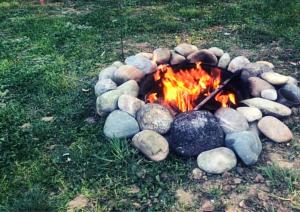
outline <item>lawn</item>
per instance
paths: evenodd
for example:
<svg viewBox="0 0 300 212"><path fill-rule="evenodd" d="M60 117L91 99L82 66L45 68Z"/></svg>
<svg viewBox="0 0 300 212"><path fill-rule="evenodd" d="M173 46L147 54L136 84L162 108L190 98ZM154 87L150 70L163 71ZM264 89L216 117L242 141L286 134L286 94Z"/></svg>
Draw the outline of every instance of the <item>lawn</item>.
<svg viewBox="0 0 300 212"><path fill-rule="evenodd" d="M239 198L244 197L235 204L242 210L244 206L249 211L277 211L281 208L291 210L300 210L300 180L297 170L286 170L268 163L265 155L270 152L281 153L287 163L292 164L300 160L300 112L286 122L294 132L294 140L287 145L276 145L268 141L264 142L264 152L257 166L247 167L240 166L225 176L206 176L200 181L189 179L190 172L196 167L195 159L182 159L172 154L164 161L159 163L148 160L140 154L125 140L109 140L104 137L102 130L104 119L95 115L95 97L93 88L100 70L117 60L123 60L120 38L124 38L124 57L143 51L151 51L158 47L174 47L181 42L190 42L200 47L218 46L229 52L232 56L245 55L252 61L265 60L272 62L278 72L288 74L300 80L299 62L300 58L300 2L296 0L228 0L224 1L170 0L135 0L113 1L106 0L90 1L48 1L43 7L37 1L0 0L0 211L65 211L70 201L80 194L89 199L84 211L117 211L140 210L153 211L198 210L206 199L213 200L216 211L222 211L231 207ZM253 197L247 195L256 184L258 194ZM258 174L264 175L264 182L258 184L255 179ZM236 178L242 179L242 183L234 183Z"/></svg>

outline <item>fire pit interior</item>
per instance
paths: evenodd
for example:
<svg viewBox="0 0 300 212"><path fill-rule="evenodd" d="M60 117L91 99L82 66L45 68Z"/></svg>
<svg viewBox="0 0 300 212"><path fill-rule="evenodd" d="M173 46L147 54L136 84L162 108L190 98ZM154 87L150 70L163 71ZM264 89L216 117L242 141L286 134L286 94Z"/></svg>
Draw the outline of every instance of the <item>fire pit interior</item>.
<svg viewBox="0 0 300 212"><path fill-rule="evenodd" d="M219 174L234 168L238 161L246 165L252 165L257 162L262 151L262 144L260 138L264 137L277 143L289 142L293 138L292 131L281 121L293 114L291 108L300 105L300 91L295 78L276 73L273 64L266 61L250 62L245 56L237 56L231 60L230 55L219 48L199 49L194 45L183 43L171 50L164 48L159 48L150 53L143 52L126 58L125 63L117 61L99 73L99 80L95 86L97 113L106 118L103 130L105 136L109 138L128 138L132 140L132 145L148 158L155 161L160 161L166 159L170 151L182 157L197 157L198 167L207 172Z"/></svg>

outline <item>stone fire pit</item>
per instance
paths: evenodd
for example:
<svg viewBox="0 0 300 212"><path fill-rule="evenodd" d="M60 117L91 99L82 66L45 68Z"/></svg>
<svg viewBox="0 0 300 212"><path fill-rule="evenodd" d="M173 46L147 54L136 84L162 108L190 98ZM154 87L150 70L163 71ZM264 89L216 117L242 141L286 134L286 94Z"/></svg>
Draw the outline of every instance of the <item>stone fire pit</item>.
<svg viewBox="0 0 300 212"><path fill-rule="evenodd" d="M256 163L262 151L261 137L266 137L276 143L288 142L293 138L293 134L285 124L281 121L292 114L291 108L300 105L300 89L295 78L275 73L276 69L270 62L264 61L250 62L245 56L239 56L231 59L229 53L225 53L222 49L215 47L199 50L196 46L189 44L180 44L172 50L164 48L158 48L152 53L143 52L127 58L124 63L117 61L99 73L99 80L95 86L95 93L97 97L96 105L98 115L106 117L103 132L109 138L128 138L132 140L132 145L148 158L155 161L165 160L170 152L186 157L197 157L198 167L209 173L219 174L234 168L239 160L246 165L252 165ZM233 73L239 71L238 81L246 88L246 94L234 104L227 107L220 107L213 110L207 109L180 111L175 111L167 105L157 100L151 103L141 91L140 86L158 71L161 65L177 66L181 64L199 62L221 68Z"/></svg>

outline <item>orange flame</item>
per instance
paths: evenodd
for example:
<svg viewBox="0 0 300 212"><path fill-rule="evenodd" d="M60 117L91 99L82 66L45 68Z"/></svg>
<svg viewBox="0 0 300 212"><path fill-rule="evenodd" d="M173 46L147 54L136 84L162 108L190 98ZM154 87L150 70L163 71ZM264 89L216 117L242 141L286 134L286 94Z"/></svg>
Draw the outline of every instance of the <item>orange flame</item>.
<svg viewBox="0 0 300 212"><path fill-rule="evenodd" d="M173 107L178 108L181 112L190 111L197 105L197 101L202 97L209 96L211 92L219 87L221 82L221 73L220 69L216 68L212 69L211 73L209 74L201 67L201 63L197 63L195 68L187 70L180 70L175 72L170 66L164 65L159 66L158 69L154 75L154 80L159 82L163 92L162 101L163 99L163 104L167 104ZM232 92L230 93L221 92L215 96L215 100L221 103L222 107L228 107L231 103L236 105L235 96ZM156 102L158 98L156 93L152 93L148 95L147 100L151 103Z"/></svg>

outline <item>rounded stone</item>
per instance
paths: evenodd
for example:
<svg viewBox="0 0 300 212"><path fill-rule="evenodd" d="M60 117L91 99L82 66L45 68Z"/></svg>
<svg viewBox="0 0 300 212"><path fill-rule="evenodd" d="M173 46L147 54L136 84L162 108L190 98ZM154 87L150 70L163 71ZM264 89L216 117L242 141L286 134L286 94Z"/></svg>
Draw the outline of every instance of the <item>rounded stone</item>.
<svg viewBox="0 0 300 212"><path fill-rule="evenodd" d="M256 77L263 73L268 72L273 72L273 70L268 66L264 64L254 63L247 63L242 69L241 78L245 83L251 77Z"/></svg>
<svg viewBox="0 0 300 212"><path fill-rule="evenodd" d="M267 137L272 140L279 143L286 142L290 141L293 137L293 135L289 128L282 122L276 118L271 116L264 116L258 123L258 127L261 132Z"/></svg>
<svg viewBox="0 0 300 212"><path fill-rule="evenodd" d="M141 107L145 105L145 102L135 97L128 95L124 94L120 96L118 100L118 107L120 110L128 113L134 117L135 117L136 113Z"/></svg>
<svg viewBox="0 0 300 212"><path fill-rule="evenodd" d="M256 97L260 97L263 90L270 89L275 89L271 84L264 80L258 77L250 77L248 80L249 84L250 92L252 96Z"/></svg>
<svg viewBox="0 0 300 212"><path fill-rule="evenodd" d="M218 64L218 60L216 56L206 49L202 49L194 52L189 55L188 54L187 60L191 63L195 63L200 61L206 64L216 65Z"/></svg>
<svg viewBox="0 0 300 212"><path fill-rule="evenodd" d="M252 122L258 120L262 118L262 113L258 108L252 107L238 107L236 110L242 114L247 120L248 122Z"/></svg>
<svg viewBox="0 0 300 212"><path fill-rule="evenodd" d="M171 55L170 50L166 48L157 48L159 49L155 49L153 53L153 61L157 63L158 64L165 64L169 62Z"/></svg>
<svg viewBox="0 0 300 212"><path fill-rule="evenodd" d="M227 147L233 150L243 162L247 165L252 165L256 163L262 150L262 145L260 140L257 134L253 132L247 131L243 131L241 132L232 133L227 135L226 134L225 142Z"/></svg>
<svg viewBox="0 0 300 212"><path fill-rule="evenodd" d="M142 56L131 56L125 59L125 63L128 65L131 65L135 67L139 70L143 72L144 74L148 74L152 73L156 70L157 66L156 63L155 63L148 59Z"/></svg>
<svg viewBox="0 0 300 212"><path fill-rule="evenodd" d="M176 116L171 128L170 133L170 146L172 150L176 153L180 155L189 157L196 156L200 153L208 150L223 146L224 142L224 134L222 129L214 115L207 111L192 111L190 112L182 113Z"/></svg>
<svg viewBox="0 0 300 212"><path fill-rule="evenodd" d="M181 43L183 44L180 44L174 48L175 51L181 55L185 57L186 57L192 53L198 50L198 48L194 45L185 43Z"/></svg>
<svg viewBox="0 0 300 212"><path fill-rule="evenodd" d="M287 83L289 84L293 84L297 86L298 84L298 80L296 78L289 76L288 75L288 79Z"/></svg>
<svg viewBox="0 0 300 212"><path fill-rule="evenodd" d="M218 65L218 67L225 69L226 69L230 61L230 59L231 59L229 54L228 53L224 53L219 60Z"/></svg>
<svg viewBox="0 0 300 212"><path fill-rule="evenodd" d="M186 61L185 57L181 55L176 53L175 51L171 51L171 55L170 64L173 65L177 65L182 63Z"/></svg>
<svg viewBox="0 0 300 212"><path fill-rule="evenodd" d="M240 102L249 106L255 107L261 110L263 114L267 115L271 115L282 118L285 117L290 116L292 112L290 108L286 107L286 106L276 102L271 101L266 99L260 98L256 97L258 98L245 99Z"/></svg>
<svg viewBox="0 0 300 212"><path fill-rule="evenodd" d="M274 65L270 62L266 61L258 61L255 63L259 64L263 64L268 66L269 68L274 69Z"/></svg>
<svg viewBox="0 0 300 212"><path fill-rule="evenodd" d="M230 62L228 66L228 70L232 72L236 72L238 70L243 69L241 68L245 67L246 63L247 64L251 62L245 57L243 56L239 56L234 58L233 58L231 62Z"/></svg>
<svg viewBox="0 0 300 212"><path fill-rule="evenodd" d="M131 116L127 113L119 110L116 110L111 113L110 113L105 122L104 126L103 131L105 135L106 136L110 138L127 138L131 137L137 133L139 132L139 127L137 121Z"/></svg>
<svg viewBox="0 0 300 212"><path fill-rule="evenodd" d="M237 162L236 156L235 155L233 151L227 148L223 147L219 147L219 148L214 149L200 153L198 157L197 158L197 163L199 167L199 168L208 173L213 174L221 174L232 169L236 166Z"/></svg>
<svg viewBox="0 0 300 212"><path fill-rule="evenodd" d="M277 99L277 91L274 89L268 89L261 91L261 96L262 98L274 101Z"/></svg>
<svg viewBox="0 0 300 212"><path fill-rule="evenodd" d="M293 84L285 84L284 86L279 89L280 94L286 99L291 102L295 105L296 105L300 104L300 88L297 86Z"/></svg>
<svg viewBox="0 0 300 212"><path fill-rule="evenodd" d="M145 74L140 70L135 67L136 66L128 65L124 65L120 67L114 72L113 78L116 83L121 84L127 81L132 80L139 81L143 78Z"/></svg>
<svg viewBox="0 0 300 212"><path fill-rule="evenodd" d="M103 94L97 98L96 106L99 113L102 112L110 112L116 109L117 109L117 103L119 98L122 94L122 92L118 90L112 90Z"/></svg>
<svg viewBox="0 0 300 212"><path fill-rule="evenodd" d="M116 61L112 63L112 66L116 66L114 67L118 68L123 65L125 65L120 61Z"/></svg>
<svg viewBox="0 0 300 212"><path fill-rule="evenodd" d="M146 130L146 129L155 131L159 133L160 134L164 134L168 132L170 128L174 118L173 117L169 110L161 105L157 104L146 104L137 112L136 117L140 127L142 130Z"/></svg>
<svg viewBox="0 0 300 212"><path fill-rule="evenodd" d="M132 144L147 157L152 160L155 161L159 161L164 160L167 156L169 152L169 145L166 139L162 136L156 132L151 130L143 130L135 135L132 139Z"/></svg>
<svg viewBox="0 0 300 212"><path fill-rule="evenodd" d="M288 82L289 78L286 76L282 75L278 73L272 72L261 73L261 78L265 80L274 85L282 85Z"/></svg>
<svg viewBox="0 0 300 212"><path fill-rule="evenodd" d="M110 66L106 68L101 71L98 76L99 76L99 80L106 79L113 79L113 77L115 72L118 68L115 66Z"/></svg>
<svg viewBox="0 0 300 212"><path fill-rule="evenodd" d="M103 79L99 80L96 84L94 88L95 92L95 94L97 97L108 91L113 90L117 88L117 85L110 79Z"/></svg>
<svg viewBox="0 0 300 212"><path fill-rule="evenodd" d="M242 114L235 110L231 108L219 108L215 113L215 115L219 121L220 124L226 134L234 132L244 131L248 129L249 127L247 120Z"/></svg>
<svg viewBox="0 0 300 212"><path fill-rule="evenodd" d="M217 57L219 57L219 58L223 56L224 52L223 50L217 47L212 47L207 50L210 51L212 53Z"/></svg>
<svg viewBox="0 0 300 212"><path fill-rule="evenodd" d="M154 59L153 58L153 54L151 53L145 52L141 52L135 55L137 56L141 56L146 58L150 60Z"/></svg>
<svg viewBox="0 0 300 212"><path fill-rule="evenodd" d="M117 90L119 90L123 93L121 94L126 94L132 96L137 97L139 92L139 87L138 83L134 80L130 80L126 82L117 87Z"/></svg>

